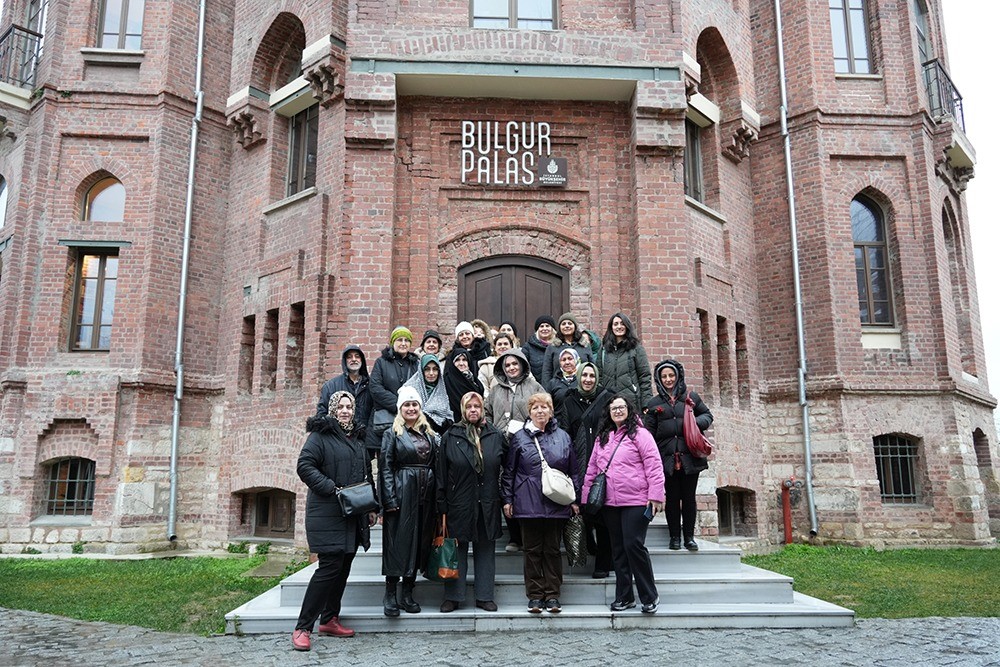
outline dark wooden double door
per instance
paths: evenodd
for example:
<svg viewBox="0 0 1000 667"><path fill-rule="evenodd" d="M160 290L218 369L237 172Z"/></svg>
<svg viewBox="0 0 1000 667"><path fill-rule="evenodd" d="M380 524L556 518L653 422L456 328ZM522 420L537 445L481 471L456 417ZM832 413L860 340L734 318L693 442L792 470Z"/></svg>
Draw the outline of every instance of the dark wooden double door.
<svg viewBox="0 0 1000 667"><path fill-rule="evenodd" d="M515 324L522 342L526 342L533 329L535 319L541 315L551 315L554 319L569 309L569 278L567 269L559 265L539 258L518 256L498 256L477 261L460 268L458 274L458 320L481 319L495 327L507 319Z"/></svg>

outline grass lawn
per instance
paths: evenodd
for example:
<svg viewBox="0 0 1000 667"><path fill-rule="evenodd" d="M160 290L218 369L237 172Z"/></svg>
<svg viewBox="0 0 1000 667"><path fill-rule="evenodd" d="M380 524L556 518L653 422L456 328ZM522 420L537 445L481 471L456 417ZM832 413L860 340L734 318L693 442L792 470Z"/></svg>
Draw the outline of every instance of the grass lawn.
<svg viewBox="0 0 1000 667"><path fill-rule="evenodd" d="M127 561L94 560L79 558L63 560L0 559L0 606L54 614L79 619L134 625L167 631L207 634L224 631L224 614L277 584L279 579L241 578L240 574L262 563L264 556L246 559L182 558Z"/></svg>
<svg viewBox="0 0 1000 667"><path fill-rule="evenodd" d="M902 618L935 616L950 617L1000 617L1000 586L996 583L1000 568L1000 549L907 549L880 551L864 548L790 545L774 555L743 557L745 563L794 577L794 590L855 610L859 618Z"/></svg>

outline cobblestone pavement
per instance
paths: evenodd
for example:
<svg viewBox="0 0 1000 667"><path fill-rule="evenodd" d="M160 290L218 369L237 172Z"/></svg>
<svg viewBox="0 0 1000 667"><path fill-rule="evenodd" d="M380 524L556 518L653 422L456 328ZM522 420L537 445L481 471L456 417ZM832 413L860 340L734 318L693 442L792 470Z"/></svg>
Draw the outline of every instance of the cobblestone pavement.
<svg viewBox="0 0 1000 667"><path fill-rule="evenodd" d="M621 665L631 661L677 665L757 665L800 664L812 667L843 666L977 666L1000 665L1000 618L859 620L855 628L807 630L570 631L555 633L402 634L396 633L358 635L350 640L315 636L311 653L293 652L288 634L207 637L166 633L136 627L77 621L37 613L0 609L0 665L17 667L87 665L200 665L213 667L271 665L354 665L358 666L503 665L533 666L560 663L576 666Z"/></svg>

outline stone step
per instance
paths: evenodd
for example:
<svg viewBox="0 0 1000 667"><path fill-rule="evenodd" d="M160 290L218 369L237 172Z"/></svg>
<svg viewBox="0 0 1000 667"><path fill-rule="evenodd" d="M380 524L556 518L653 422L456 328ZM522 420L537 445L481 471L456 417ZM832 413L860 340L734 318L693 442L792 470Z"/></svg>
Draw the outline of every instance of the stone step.
<svg viewBox="0 0 1000 667"><path fill-rule="evenodd" d="M529 614L524 603L516 605L501 605L497 612L484 612L467 604L456 612L444 615L435 608L429 608L418 614L402 614L397 618L385 618L379 606L344 606L340 617L345 624L361 632L468 632L517 630L540 631L579 629L605 630L635 628L666 630L681 628L792 628L851 627L854 622L854 612L796 592L791 602L783 604L722 604L690 603L680 600L671 601L661 591L661 602L657 614L647 615L636 609L612 613L606 605L566 605L560 614ZM228 633L292 633L299 610L297 606L283 607L278 605L279 590L275 588L226 615Z"/></svg>
<svg viewBox="0 0 1000 667"><path fill-rule="evenodd" d="M668 576L656 576L657 586L662 599L689 599L711 604L728 602L733 604L754 603L782 604L792 602L792 578L744 565L740 572L720 574L672 573ZM615 579L613 575L605 579L595 580L589 576L565 575L560 599L564 604L599 605L610 605L615 598ZM385 586L383 577L370 575L357 576L353 570L343 600L344 606L368 606L381 604ZM523 574L506 574L496 576L494 600L499 604L516 607L527 603ZM299 607L314 566L295 574L294 579L281 582L279 604L284 607ZM421 579L416 584L414 597L422 606L438 608L444 598L442 584ZM476 599L471 578L467 587L466 600Z"/></svg>

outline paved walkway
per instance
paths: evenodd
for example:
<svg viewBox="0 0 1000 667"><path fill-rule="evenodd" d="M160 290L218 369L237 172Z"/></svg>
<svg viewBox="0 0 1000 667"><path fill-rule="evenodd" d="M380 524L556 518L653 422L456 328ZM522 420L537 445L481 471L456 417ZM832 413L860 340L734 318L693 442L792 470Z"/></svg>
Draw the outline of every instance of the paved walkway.
<svg viewBox="0 0 1000 667"><path fill-rule="evenodd" d="M70 620L47 615L0 608L0 665L22 667L36 666L53 667L89 665L200 665L211 667L274 665L353 665L363 667L427 667L431 665L515 665L523 667L559 664L578 666L623 665L636 660L641 664L742 666L747 665L801 664L810 667L855 666L1000 666L1000 619L951 619L859 620L853 629L789 630L702 630L669 632L638 630L601 632L437 634L368 634L349 639L314 637L313 650L307 654L291 651L289 635L275 635L208 637L163 633L136 627Z"/></svg>

